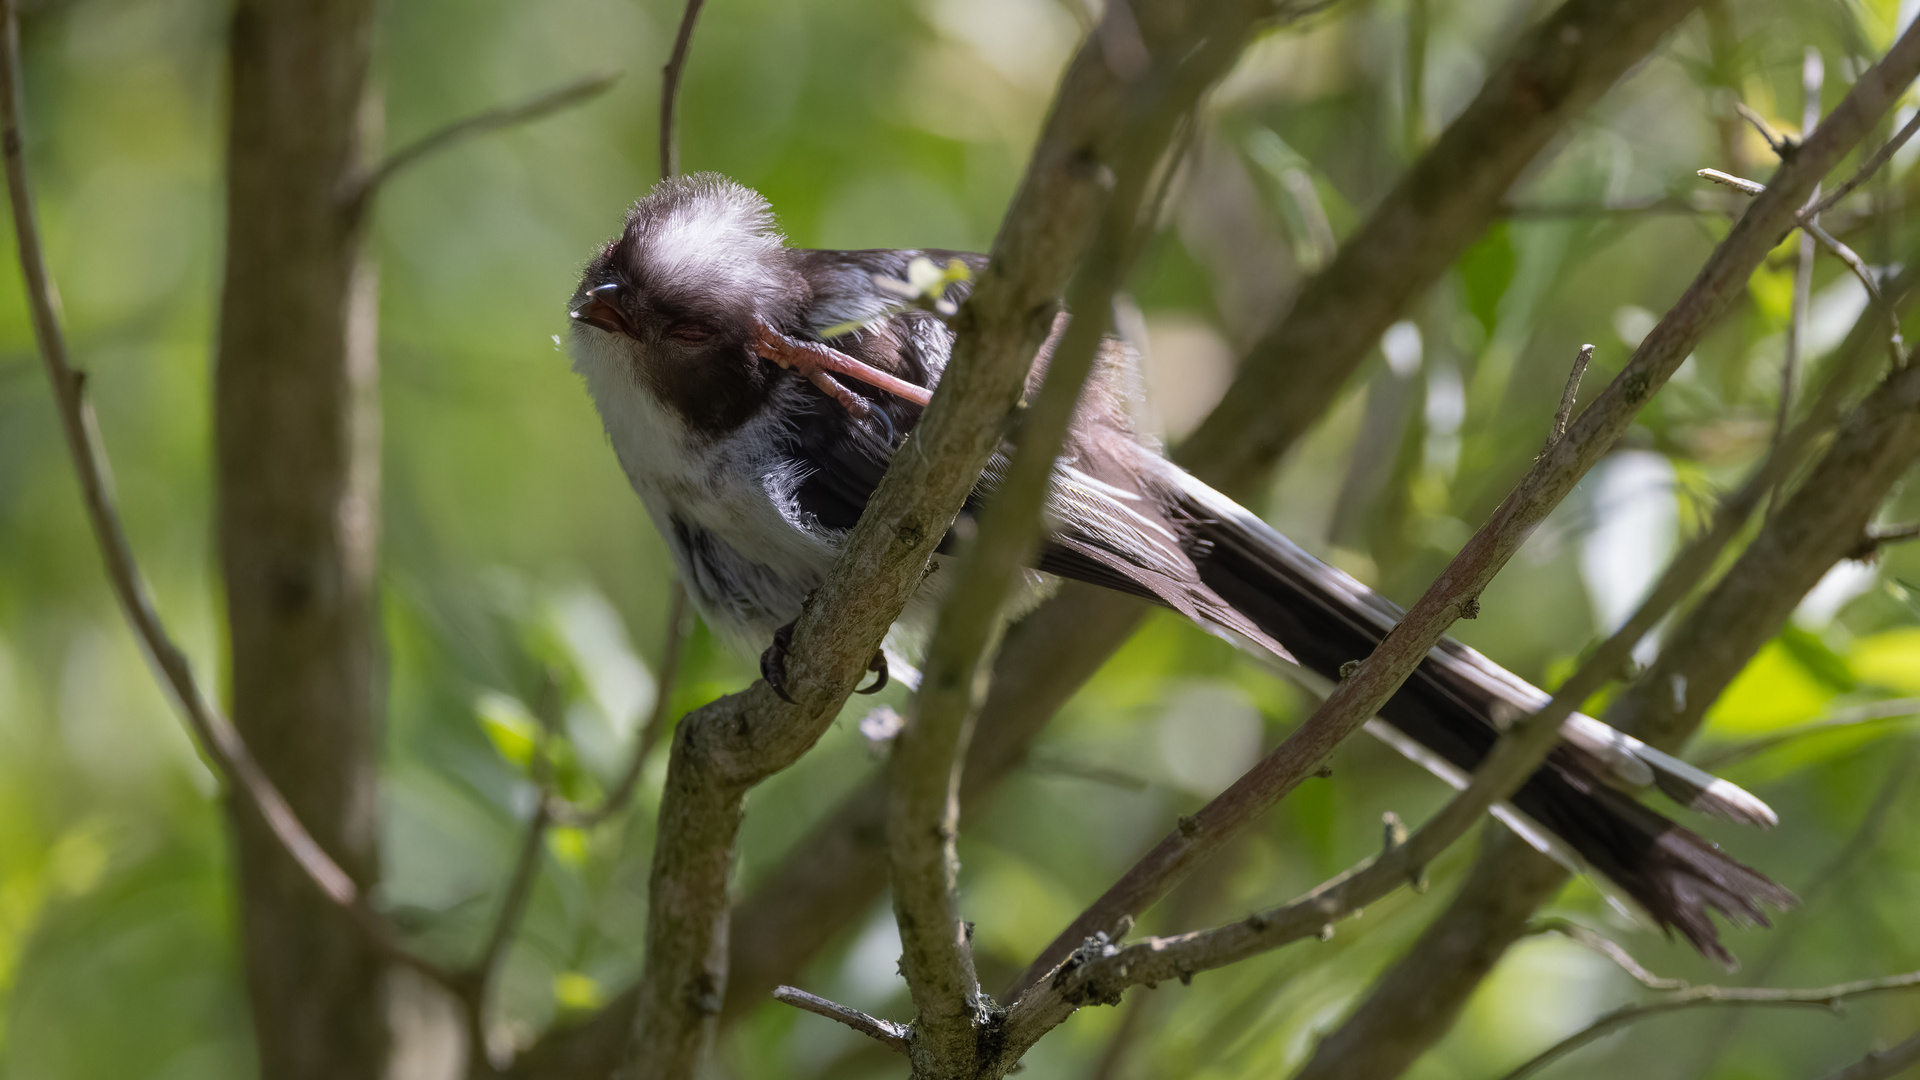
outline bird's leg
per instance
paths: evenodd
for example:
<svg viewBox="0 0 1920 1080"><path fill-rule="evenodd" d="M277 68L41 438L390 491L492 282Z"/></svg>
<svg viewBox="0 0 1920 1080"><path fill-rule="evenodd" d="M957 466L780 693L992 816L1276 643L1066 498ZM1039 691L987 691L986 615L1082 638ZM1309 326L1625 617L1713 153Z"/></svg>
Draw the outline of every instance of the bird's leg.
<svg viewBox="0 0 1920 1080"><path fill-rule="evenodd" d="M757 321L753 345L756 354L783 367L798 371L856 416L864 418L870 410L866 403L832 377L836 374L857 380L924 407L931 399L931 392L925 388L905 381L823 344L790 338L764 321Z"/></svg>
<svg viewBox="0 0 1920 1080"><path fill-rule="evenodd" d="M790 704L798 704L787 692L784 685L786 676L785 665L797 619L781 626L774 631L772 643L760 656L760 669L762 677L779 697Z"/></svg>

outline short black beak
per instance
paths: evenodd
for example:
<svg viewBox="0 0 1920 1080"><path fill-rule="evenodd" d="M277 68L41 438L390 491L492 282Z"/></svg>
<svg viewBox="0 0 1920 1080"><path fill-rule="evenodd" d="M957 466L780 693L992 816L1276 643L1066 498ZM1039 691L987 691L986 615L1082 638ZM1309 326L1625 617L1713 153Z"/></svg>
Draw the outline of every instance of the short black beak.
<svg viewBox="0 0 1920 1080"><path fill-rule="evenodd" d="M610 333L618 333L634 336L629 321L616 302L622 287L617 283L607 283L588 290L585 301L569 313L571 318Z"/></svg>

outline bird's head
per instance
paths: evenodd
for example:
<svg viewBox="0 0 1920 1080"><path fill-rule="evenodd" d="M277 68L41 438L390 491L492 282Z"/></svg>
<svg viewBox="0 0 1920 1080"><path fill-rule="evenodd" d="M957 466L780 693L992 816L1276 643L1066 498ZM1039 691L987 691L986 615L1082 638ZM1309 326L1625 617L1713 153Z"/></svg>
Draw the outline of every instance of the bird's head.
<svg viewBox="0 0 1920 1080"><path fill-rule="evenodd" d="M763 196L717 174L696 174L666 179L628 211L623 231L588 264L571 303L571 352L604 409L624 379L627 391L646 393L696 431L717 435L739 426L764 402L775 369L758 356L755 342L765 326L790 326L811 295L807 281L795 267Z"/></svg>

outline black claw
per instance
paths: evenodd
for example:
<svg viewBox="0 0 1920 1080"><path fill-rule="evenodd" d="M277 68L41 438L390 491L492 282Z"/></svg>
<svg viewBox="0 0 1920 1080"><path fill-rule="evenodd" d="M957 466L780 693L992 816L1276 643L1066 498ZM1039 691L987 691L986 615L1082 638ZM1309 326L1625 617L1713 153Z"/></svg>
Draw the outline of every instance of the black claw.
<svg viewBox="0 0 1920 1080"><path fill-rule="evenodd" d="M786 657L790 647L795 624L791 622L780 627L774 632L772 644L760 656L760 669L762 677L779 698L791 704L799 704L787 692L784 685L786 673L785 668Z"/></svg>
<svg viewBox="0 0 1920 1080"><path fill-rule="evenodd" d="M865 695L877 693L886 688L889 683L889 673L887 660L884 651L876 651L865 670L875 673L877 677L869 686L856 689L856 693Z"/></svg>

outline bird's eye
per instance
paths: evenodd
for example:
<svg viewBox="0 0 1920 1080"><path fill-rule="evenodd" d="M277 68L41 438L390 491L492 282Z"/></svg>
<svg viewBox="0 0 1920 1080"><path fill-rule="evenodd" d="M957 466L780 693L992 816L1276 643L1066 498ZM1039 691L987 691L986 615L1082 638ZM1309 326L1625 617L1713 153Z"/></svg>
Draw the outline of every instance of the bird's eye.
<svg viewBox="0 0 1920 1080"><path fill-rule="evenodd" d="M667 331L667 337L676 342L689 345L698 345L706 343L712 336L712 331L707 327L699 323L690 321L682 321L672 324Z"/></svg>

